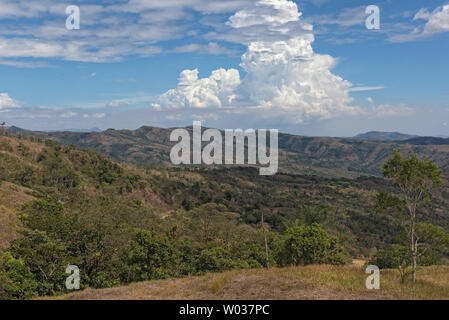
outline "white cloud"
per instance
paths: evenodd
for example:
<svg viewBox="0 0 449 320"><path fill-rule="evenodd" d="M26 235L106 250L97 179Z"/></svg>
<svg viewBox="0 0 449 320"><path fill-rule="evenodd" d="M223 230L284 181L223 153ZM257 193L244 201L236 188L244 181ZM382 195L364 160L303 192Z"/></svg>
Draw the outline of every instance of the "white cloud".
<svg viewBox="0 0 449 320"><path fill-rule="evenodd" d="M70 118L74 117L78 115L77 113L72 111L67 111L69 112L66 112L60 115L61 118Z"/></svg>
<svg viewBox="0 0 449 320"><path fill-rule="evenodd" d="M210 77L201 79L198 78L198 69L192 70L185 70L181 72L177 88L170 90L163 94L160 98L162 104L167 106L176 108L183 107L200 108L213 107L220 108L231 104L234 97L234 92L241 82L238 70L234 69L225 70L221 69L213 71Z"/></svg>
<svg viewBox="0 0 449 320"><path fill-rule="evenodd" d="M349 90L352 84L331 72L331 68L336 64L335 59L327 55L321 55L314 53L311 44L314 38L307 37L294 37L287 41L265 42L267 41L254 42L249 46L247 51L242 57L241 65L247 73L242 85L242 96L254 104L281 109L288 112L287 116L291 121L300 122L313 118L328 118L346 113L356 112L354 108L349 105L353 101L349 96Z"/></svg>
<svg viewBox="0 0 449 320"><path fill-rule="evenodd" d="M365 12L366 6L359 6L361 7L349 8L344 8L338 15L334 14L326 15L319 15L311 17L308 20L314 23L324 25L328 24L329 25L337 25L345 27L360 25L360 26L364 25L366 18L366 14Z"/></svg>
<svg viewBox="0 0 449 320"><path fill-rule="evenodd" d="M32 68L49 67L49 65L47 63L38 61L26 61L8 60L0 60L0 65L12 66L20 68Z"/></svg>
<svg viewBox="0 0 449 320"><path fill-rule="evenodd" d="M377 106L376 106L372 109L371 113L378 117L384 118L385 117L400 117L413 115L415 113L415 109L411 108L404 104L394 105L386 104L382 104Z"/></svg>
<svg viewBox="0 0 449 320"><path fill-rule="evenodd" d="M126 100L122 100L118 99L116 100L111 100L106 103L106 107L110 107L114 108L128 106L129 104L130 103Z"/></svg>
<svg viewBox="0 0 449 320"><path fill-rule="evenodd" d="M90 77L94 77L98 74L96 72L92 72L90 75Z"/></svg>
<svg viewBox="0 0 449 320"><path fill-rule="evenodd" d="M104 113L96 113L92 115L92 118L101 119L99 118L103 118L107 115Z"/></svg>
<svg viewBox="0 0 449 320"><path fill-rule="evenodd" d="M152 110L158 112L162 111L162 109L160 105L161 104L154 104L153 102L152 106Z"/></svg>
<svg viewBox="0 0 449 320"><path fill-rule="evenodd" d="M390 36L389 40L392 42L403 42L414 41L427 38L438 33L449 32L449 4L448 4L438 7L432 12L425 8L420 9L415 15L413 21L423 20L428 21L423 25L415 27L408 33L401 33Z"/></svg>
<svg viewBox="0 0 449 320"><path fill-rule="evenodd" d="M234 28L250 27L256 25L264 25L268 24L274 26L278 26L283 25L289 22L297 21L302 14L298 10L297 5L291 1L267 0L259 0L253 7L239 11L230 18L227 24Z"/></svg>
<svg viewBox="0 0 449 320"><path fill-rule="evenodd" d="M422 19L427 21L422 32L422 36L432 35L436 33L445 32L449 32L449 4L436 8L431 14L427 9L422 9L415 15L413 20L417 20Z"/></svg>
<svg viewBox="0 0 449 320"><path fill-rule="evenodd" d="M382 86L361 86L359 87L351 87L350 90L352 92L356 92L371 91L382 90L386 87Z"/></svg>
<svg viewBox="0 0 449 320"><path fill-rule="evenodd" d="M348 113L353 114L359 112L358 108L351 106L352 98L348 95L353 84L330 72L336 62L332 56L316 54L313 50L312 45L314 38L311 32L312 26L298 19L302 15L294 2L286 0L260 0L248 8L239 11L229 18L227 25L233 27L234 31L229 32L235 42L248 43L248 48L242 57L240 66L245 70L246 76L241 81L238 71L234 69L226 70L222 69L214 71L209 78L198 79L198 70L184 70L181 74L177 88L167 92L160 97L161 104L168 107L219 108L223 106L242 107L262 107L261 112L270 109L270 115L275 110L289 121L297 123L312 119L330 118Z"/></svg>
<svg viewBox="0 0 449 320"><path fill-rule="evenodd" d="M0 110L7 110L12 108L16 108L20 107L19 103L13 99L6 93L0 93Z"/></svg>
<svg viewBox="0 0 449 320"><path fill-rule="evenodd" d="M211 54L217 55L224 54L230 54L234 52L235 51L230 50L227 48L223 47L218 44L213 42L209 42L207 45L195 44L190 44L176 47L173 52L186 53L195 52Z"/></svg>

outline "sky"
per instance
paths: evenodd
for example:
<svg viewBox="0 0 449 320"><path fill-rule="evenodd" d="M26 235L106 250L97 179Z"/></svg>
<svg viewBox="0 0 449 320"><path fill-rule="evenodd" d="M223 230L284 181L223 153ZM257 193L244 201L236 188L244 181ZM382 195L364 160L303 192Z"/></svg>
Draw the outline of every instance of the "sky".
<svg viewBox="0 0 449 320"><path fill-rule="evenodd" d="M368 131L395 131L422 135L449 136L449 0L418 1L414 0L310 0L298 1L276 0L121 0L87 1L33 0L0 0L0 121L31 130L52 130L100 128L135 129L143 125L163 127L188 126L198 119L204 126L225 129L277 129L282 132L314 136L349 136ZM76 11L68 10L69 5L79 7L79 28L76 27ZM379 9L379 27L375 26L377 17L373 5Z"/></svg>

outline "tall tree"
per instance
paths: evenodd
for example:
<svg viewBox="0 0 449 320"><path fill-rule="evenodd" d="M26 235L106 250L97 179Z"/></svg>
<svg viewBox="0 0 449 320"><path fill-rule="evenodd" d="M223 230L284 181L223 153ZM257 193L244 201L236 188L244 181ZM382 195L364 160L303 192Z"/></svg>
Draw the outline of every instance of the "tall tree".
<svg viewBox="0 0 449 320"><path fill-rule="evenodd" d="M415 153L411 153L408 158L404 158L398 150L394 150L394 155L389 158L383 167L383 176L392 181L393 186L397 188L398 197L400 201L395 203L403 203L408 213L408 229L407 233L410 246L412 265L412 280L416 281L416 272L419 242L416 231L417 221L417 211L420 204L427 199L432 188L442 184L441 171L436 164L429 160L421 160Z"/></svg>

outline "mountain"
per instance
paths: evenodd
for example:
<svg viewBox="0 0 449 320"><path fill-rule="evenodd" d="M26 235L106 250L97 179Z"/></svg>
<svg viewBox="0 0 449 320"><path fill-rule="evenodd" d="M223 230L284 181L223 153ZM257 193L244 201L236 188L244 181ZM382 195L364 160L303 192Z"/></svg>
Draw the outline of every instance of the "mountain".
<svg viewBox="0 0 449 320"><path fill-rule="evenodd" d="M284 222L305 218L302 208L306 206L319 206L330 210L321 218L333 233L339 234L347 240L348 247L356 246L368 248L373 245L391 241L395 232L395 227L391 225L387 216L373 214L376 190L390 189L389 183L383 179L375 177L360 177L356 179L332 178L301 174L279 173L273 176L261 176L256 168L246 167L194 168L173 168L169 167L143 168L126 163L118 163L107 157L92 151L81 150L73 146L62 146L52 141L32 142L22 138L0 136L0 220L15 217L12 213L20 211L23 204L34 199L57 199L66 206L67 210L87 210L84 214L76 213L80 216L101 213L98 218L124 219L128 225L142 226L143 221L139 214L149 215L150 211L162 217L170 216L178 210L190 210L212 203L224 206L228 211L237 213L241 222L256 226L260 223L259 211L264 210L266 220L272 230L282 230ZM449 203L449 189L446 182L444 187L434 195L432 210L423 219L449 228L449 217L446 213ZM152 137L161 130L146 128L147 132L153 132ZM18 222L12 219L11 227ZM376 230L380 225L382 231Z"/></svg>
<svg viewBox="0 0 449 320"><path fill-rule="evenodd" d="M364 140L385 141L401 141L406 140L417 137L416 135L412 135L404 134L397 132L388 132L370 131L370 132L359 134L353 137L355 139Z"/></svg>
<svg viewBox="0 0 449 320"><path fill-rule="evenodd" d="M48 133L37 133L25 139L23 132L15 137L0 135L0 276L0 299L21 298L67 292L63 285L67 276L64 272L69 264L77 265L82 272L82 286L95 288L113 287L146 280L189 276L235 269L263 268L266 263L261 217L263 213L268 241L270 265L284 265L284 256L278 245L286 234L286 228L300 225L321 229L320 234L339 244L334 250L341 264L354 257L369 257L379 249L395 242L402 229L394 223L389 212L375 212L376 196L380 190L392 190L391 184L382 178L366 176L353 179L301 174L300 170L294 173L281 172L273 176L261 176L255 167L184 168L165 166L153 167L122 163L91 150L82 150L73 145L63 145L48 138ZM323 173L338 172L319 165L319 155L329 158L339 156L336 166L352 152L380 148L373 142L324 138L309 138L281 135L280 142L285 162L292 168L305 159L313 159L308 168ZM164 155L168 147L163 145L168 129L145 127L135 131L108 130L100 133L58 133L58 137L73 141L77 138L87 144L109 147L118 141L123 143L125 155L133 155L134 141L153 145L145 160ZM430 205L423 206L419 213L420 221L433 224L449 230L449 184L445 175L443 186L429 195ZM9 281L15 281L16 274L1 268L5 260L22 267L21 273L27 280L25 288L8 285ZM144 246L157 251L157 259L149 260ZM439 146L415 146L427 152ZM433 151L437 159L443 151Z"/></svg>
<svg viewBox="0 0 449 320"><path fill-rule="evenodd" d="M416 145L433 145L438 146L449 145L449 138L433 137L418 137L410 139L409 139L405 141L406 143Z"/></svg>
<svg viewBox="0 0 449 320"><path fill-rule="evenodd" d="M283 172L323 176L328 177L357 177L361 175L370 175L381 176L381 166L396 148L405 153L416 152L421 158L429 158L433 160L444 170L449 170L449 146L446 139L438 138L425 138L419 137L401 141L379 141L348 138L308 137L279 133L279 170ZM72 144L80 148L92 149L103 154L109 155L119 161L149 166L166 167L172 165L169 157L171 148L175 143L168 140L172 129L144 126L136 130L118 130L110 129L100 132L34 132L25 130L20 133L45 139L49 138L67 145Z"/></svg>
<svg viewBox="0 0 449 320"><path fill-rule="evenodd" d="M103 131L102 129L95 127L88 129L84 129L70 128L62 130L48 130L45 132L57 132L61 131L66 132L99 132Z"/></svg>

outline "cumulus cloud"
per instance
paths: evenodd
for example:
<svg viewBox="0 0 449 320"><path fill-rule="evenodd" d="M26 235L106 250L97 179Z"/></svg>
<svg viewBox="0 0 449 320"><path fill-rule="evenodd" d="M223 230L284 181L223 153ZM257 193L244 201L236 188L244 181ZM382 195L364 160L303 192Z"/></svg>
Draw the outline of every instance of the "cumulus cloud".
<svg viewBox="0 0 449 320"><path fill-rule="evenodd" d="M422 19L427 21L422 32L422 35L432 35L436 33L445 32L449 32L449 4L436 8L433 12L430 12L426 9L422 9L414 16L414 20Z"/></svg>
<svg viewBox="0 0 449 320"><path fill-rule="evenodd" d="M388 39L393 42L405 42L418 40L427 38L438 33L449 32L449 4L447 4L442 6L438 7L432 12L425 8L420 9L414 16L413 21L423 20L427 21L425 24L414 28L411 32L407 33L394 34Z"/></svg>
<svg viewBox="0 0 449 320"><path fill-rule="evenodd" d="M352 99L349 95L352 84L331 72L332 67L336 64L336 60L328 55L316 54L311 46L315 38L311 32L312 26L300 20L301 14L294 2L286 0L260 0L248 8L237 12L229 18L227 25L233 27L234 40L244 43L249 41L247 50L241 58L240 67L247 73L241 81L239 71L235 69L226 70L222 69L214 71L209 78L198 79L198 70L184 70L180 75L178 87L167 92L160 97L161 105L171 107L211 108L216 107L253 107L276 110L288 120L297 123L310 119L335 117L345 113L355 113L359 110L351 105Z"/></svg>
<svg viewBox="0 0 449 320"><path fill-rule="evenodd" d="M247 27L257 25L264 25L268 24L272 26L279 26L290 22L297 21L302 14L298 10L297 5L291 1L267 0L261 0L256 3L254 7L242 10L239 11L230 18L227 24L235 28ZM273 14L273 9L276 10L276 14Z"/></svg>
<svg viewBox="0 0 449 320"><path fill-rule="evenodd" d="M13 99L6 93L0 93L0 110L7 110L13 108L17 108L19 107L19 103Z"/></svg>
<svg viewBox="0 0 449 320"><path fill-rule="evenodd" d="M192 70L185 70L181 72L177 88L170 90L163 94L160 98L161 103L168 106L176 108L184 107L199 108L213 107L220 108L224 105L230 105L235 97L235 91L241 83L239 72L235 69L228 69L230 70L221 69L213 71L210 77L201 79L198 78L198 69Z"/></svg>

